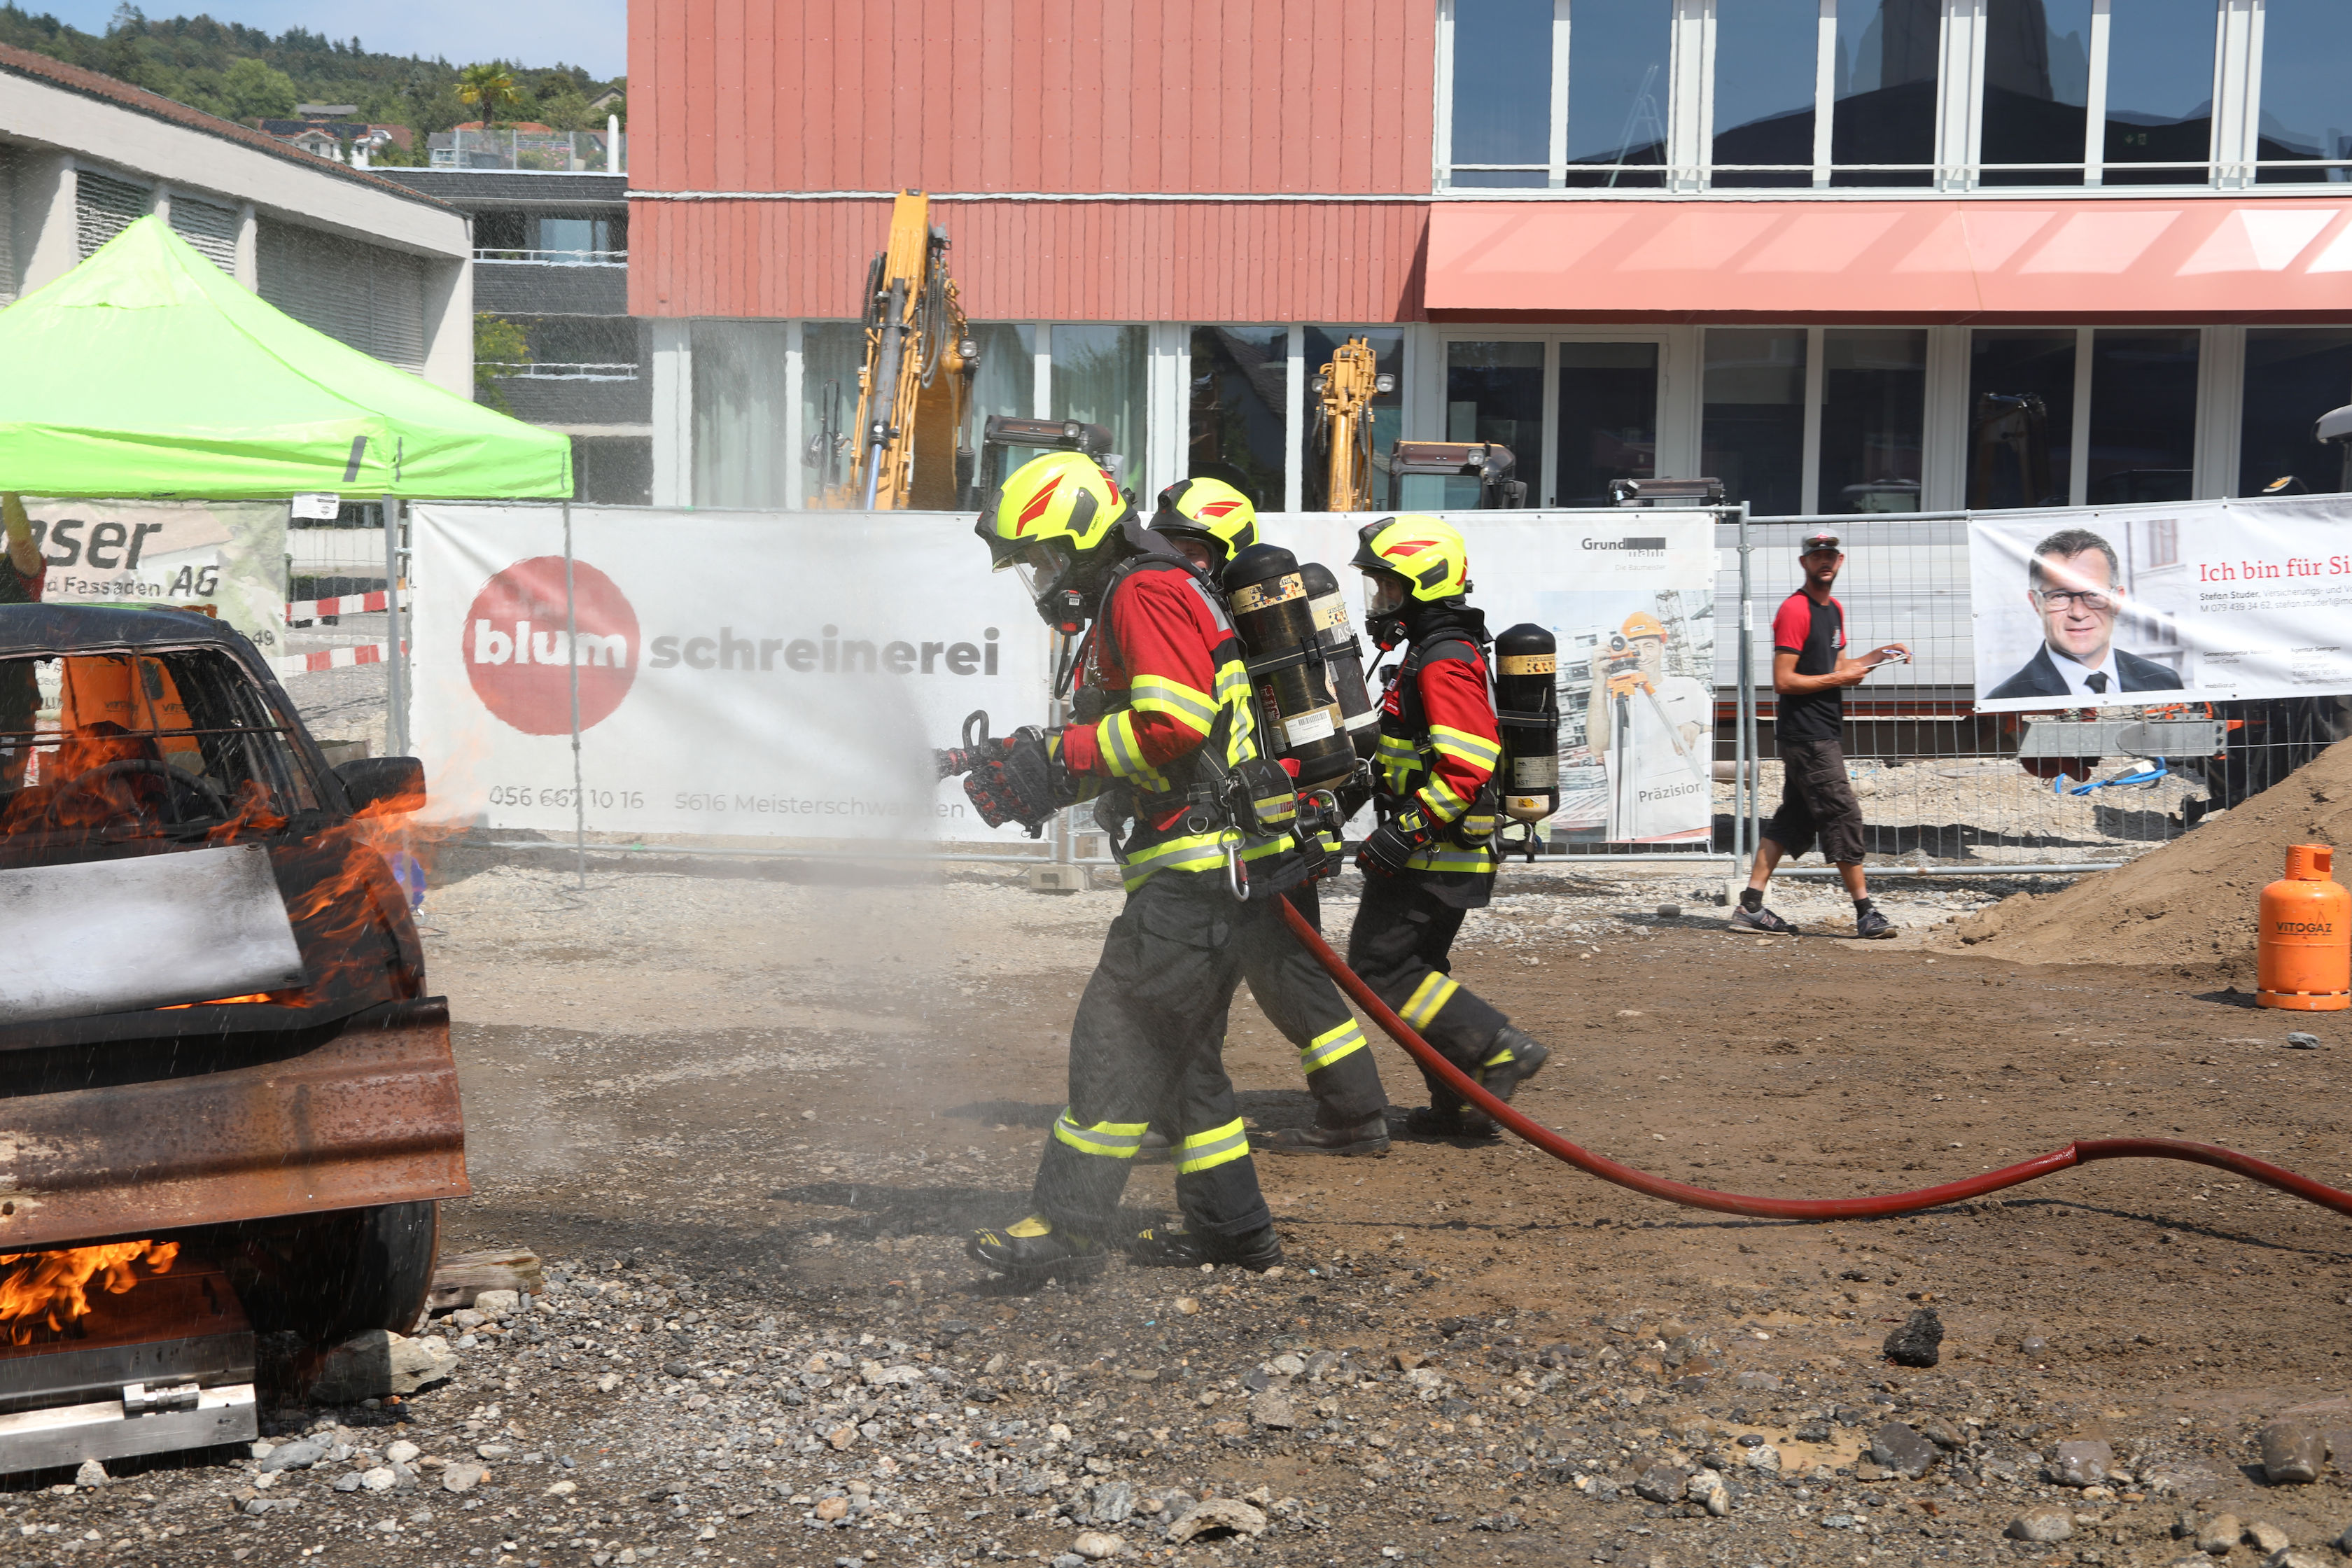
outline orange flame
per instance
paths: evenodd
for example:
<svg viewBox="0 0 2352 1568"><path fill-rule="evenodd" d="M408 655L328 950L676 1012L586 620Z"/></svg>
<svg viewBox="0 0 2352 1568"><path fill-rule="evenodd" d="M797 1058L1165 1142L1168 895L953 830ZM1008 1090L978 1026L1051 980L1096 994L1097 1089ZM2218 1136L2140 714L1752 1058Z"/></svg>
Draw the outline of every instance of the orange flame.
<svg viewBox="0 0 2352 1568"><path fill-rule="evenodd" d="M140 1241L55 1251L0 1255L0 1342L19 1345L30 1343L43 1330L62 1334L89 1312L89 1293L93 1283L109 1294L120 1295L131 1290L142 1276L133 1266L143 1265L150 1275L169 1273L179 1254L179 1243Z"/></svg>

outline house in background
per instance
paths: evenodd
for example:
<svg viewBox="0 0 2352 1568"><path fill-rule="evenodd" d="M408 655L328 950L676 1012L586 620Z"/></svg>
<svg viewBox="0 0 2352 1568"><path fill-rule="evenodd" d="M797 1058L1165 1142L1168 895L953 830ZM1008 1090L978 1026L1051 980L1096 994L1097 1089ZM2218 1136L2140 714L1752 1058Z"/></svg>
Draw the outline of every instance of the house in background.
<svg viewBox="0 0 2352 1568"><path fill-rule="evenodd" d="M651 496L651 386L644 373L643 325L627 313L629 247L625 175L592 170L436 167L380 170L382 175L464 211L473 225L475 310L522 328L529 357L499 367L498 392L514 416L571 437L577 499L605 504L646 504Z"/></svg>
<svg viewBox="0 0 2352 1568"><path fill-rule="evenodd" d="M55 279L142 215L158 213L190 244L265 300L319 331L464 396L473 388L473 254L467 222L460 210L431 195L299 150L256 128L223 120L98 73L26 51L0 47L0 304Z"/></svg>

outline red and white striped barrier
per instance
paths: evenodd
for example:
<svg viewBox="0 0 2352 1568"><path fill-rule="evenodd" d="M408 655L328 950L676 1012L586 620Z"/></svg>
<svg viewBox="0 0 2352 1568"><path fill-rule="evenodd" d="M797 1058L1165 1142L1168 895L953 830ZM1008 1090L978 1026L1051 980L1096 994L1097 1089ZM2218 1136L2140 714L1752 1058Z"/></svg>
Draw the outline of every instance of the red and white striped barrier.
<svg viewBox="0 0 2352 1568"><path fill-rule="evenodd" d="M380 663L386 659L388 644L372 643L278 658L271 661L274 671L281 677Z"/></svg>
<svg viewBox="0 0 2352 1568"><path fill-rule="evenodd" d="M372 593L289 603L286 609L289 623L311 621L328 616L384 611L388 608L388 593L382 591Z"/></svg>

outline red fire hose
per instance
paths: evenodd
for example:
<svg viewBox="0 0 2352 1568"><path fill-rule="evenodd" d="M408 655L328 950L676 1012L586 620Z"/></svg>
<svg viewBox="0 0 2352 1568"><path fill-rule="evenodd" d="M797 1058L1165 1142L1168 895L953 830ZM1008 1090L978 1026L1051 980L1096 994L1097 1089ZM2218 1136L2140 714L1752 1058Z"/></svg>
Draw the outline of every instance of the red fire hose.
<svg viewBox="0 0 2352 1568"><path fill-rule="evenodd" d="M1759 1217L1815 1220L1873 1218L1912 1213L1990 1194L2094 1161L2124 1158L2172 1159L2231 1172L2342 1214L2352 1215L2352 1195L2259 1160L2217 1146L2173 1140L2136 1138L2081 1140L2030 1161L1927 1189L1877 1196L1807 1200L1747 1196L1709 1190L1653 1175L1590 1152L1499 1101L1433 1048L1346 965L1286 899L1276 901L1283 919L1344 991L1424 1068L1439 1076L1454 1091L1529 1144L1582 1171L1628 1189L1686 1206Z"/></svg>

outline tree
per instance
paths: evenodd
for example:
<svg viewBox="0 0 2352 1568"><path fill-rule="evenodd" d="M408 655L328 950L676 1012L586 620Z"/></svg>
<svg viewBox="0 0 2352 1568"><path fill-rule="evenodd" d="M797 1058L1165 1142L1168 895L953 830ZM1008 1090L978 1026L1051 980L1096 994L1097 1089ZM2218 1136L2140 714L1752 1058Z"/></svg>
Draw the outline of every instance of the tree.
<svg viewBox="0 0 2352 1568"><path fill-rule="evenodd" d="M294 113L298 100L296 85L290 77L257 58L247 57L236 59L222 75L221 96L229 118L240 120L290 117Z"/></svg>
<svg viewBox="0 0 2352 1568"><path fill-rule="evenodd" d="M475 402L504 413L512 411L499 383L532 360L526 330L521 324L488 312L477 313L475 324Z"/></svg>
<svg viewBox="0 0 2352 1568"><path fill-rule="evenodd" d="M467 66L459 72L457 90L459 100L477 110L485 128L494 124L501 118L499 111L512 103L517 94L515 80L508 67L500 62L494 61Z"/></svg>

